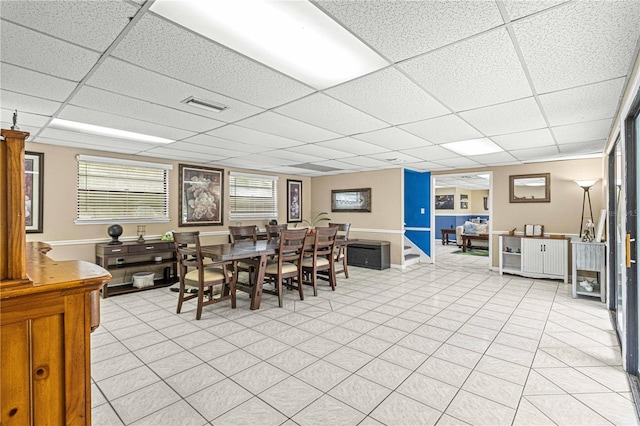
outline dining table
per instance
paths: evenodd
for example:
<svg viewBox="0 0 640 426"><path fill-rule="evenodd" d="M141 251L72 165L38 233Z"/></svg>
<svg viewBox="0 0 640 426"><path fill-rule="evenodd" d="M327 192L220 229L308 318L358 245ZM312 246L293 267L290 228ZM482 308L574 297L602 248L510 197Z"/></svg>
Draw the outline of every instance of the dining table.
<svg viewBox="0 0 640 426"><path fill-rule="evenodd" d="M257 259L256 277L252 286L244 283L236 283L238 289L250 293L251 297L250 309L255 310L260 308L264 276L267 263L269 257L278 254L279 248L279 242L271 240L259 240L255 242L248 240L245 240L234 243L226 243L201 246L201 252L203 257L210 258L213 262L219 263L249 259ZM312 250L315 239L314 234L306 236L304 248L307 251ZM358 241L354 239L347 239L338 237L336 240L336 246L346 245Z"/></svg>

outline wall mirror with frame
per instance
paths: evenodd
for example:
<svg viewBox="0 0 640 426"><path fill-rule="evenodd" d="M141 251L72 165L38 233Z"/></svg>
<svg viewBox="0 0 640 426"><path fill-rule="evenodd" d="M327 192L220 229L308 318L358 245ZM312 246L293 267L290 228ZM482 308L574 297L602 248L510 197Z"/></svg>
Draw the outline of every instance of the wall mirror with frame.
<svg viewBox="0 0 640 426"><path fill-rule="evenodd" d="M509 176L509 199L510 203L550 202L550 173L543 173L541 174L513 175Z"/></svg>

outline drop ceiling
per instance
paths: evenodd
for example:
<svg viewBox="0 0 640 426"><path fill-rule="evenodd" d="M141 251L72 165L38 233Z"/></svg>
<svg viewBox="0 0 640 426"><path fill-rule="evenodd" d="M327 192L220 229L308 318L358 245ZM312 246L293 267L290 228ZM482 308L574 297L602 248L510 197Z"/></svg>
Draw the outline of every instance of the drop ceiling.
<svg viewBox="0 0 640 426"><path fill-rule="evenodd" d="M636 0L606 1L313 1L314 5L380 55L388 65L379 70L321 91L150 12L151 1L65 1L1 1L1 127L10 128L14 109L18 111L19 129L30 132L32 142L187 162L308 176L315 176L402 167L420 171L436 171L515 164L601 154L613 123L629 73L637 57L640 32L640 2ZM173 143L161 145L84 134L51 127L53 117L172 139ZM487 137L502 148L503 152L463 157L440 144ZM229 107L219 114L187 105L183 101L192 96Z"/></svg>

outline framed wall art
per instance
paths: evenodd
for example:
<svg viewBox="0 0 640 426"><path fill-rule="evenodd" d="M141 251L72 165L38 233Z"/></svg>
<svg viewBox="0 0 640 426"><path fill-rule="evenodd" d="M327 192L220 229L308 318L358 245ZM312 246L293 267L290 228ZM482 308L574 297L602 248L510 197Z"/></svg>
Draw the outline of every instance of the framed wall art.
<svg viewBox="0 0 640 426"><path fill-rule="evenodd" d="M468 209L468 206L469 198L467 194L461 194L460 197L460 208L463 209Z"/></svg>
<svg viewBox="0 0 640 426"><path fill-rule="evenodd" d="M301 206L302 200L302 181L296 180L287 179L287 223L293 223L302 222L302 211Z"/></svg>
<svg viewBox="0 0 640 426"><path fill-rule="evenodd" d="M362 188L359 189L332 190L331 199L331 212L371 212L371 188Z"/></svg>
<svg viewBox="0 0 640 426"><path fill-rule="evenodd" d="M450 195L436 195L435 198L435 209L452 210L454 209L454 195L452 194Z"/></svg>
<svg viewBox="0 0 640 426"><path fill-rule="evenodd" d="M200 166L195 166L179 164L179 226L198 226L219 225L223 224L222 213L223 215L223 188L224 170Z"/></svg>
<svg viewBox="0 0 640 426"><path fill-rule="evenodd" d="M26 233L43 233L43 197L44 175L44 153L30 152L25 152L25 211Z"/></svg>

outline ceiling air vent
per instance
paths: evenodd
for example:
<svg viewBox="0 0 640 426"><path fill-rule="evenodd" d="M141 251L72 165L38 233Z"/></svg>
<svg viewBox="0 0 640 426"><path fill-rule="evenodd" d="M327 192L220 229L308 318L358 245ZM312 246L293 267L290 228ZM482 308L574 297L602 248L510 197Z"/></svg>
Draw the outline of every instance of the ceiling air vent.
<svg viewBox="0 0 640 426"><path fill-rule="evenodd" d="M224 105L211 101L196 98L192 96L182 101L182 103L210 111L218 113L228 109L228 107Z"/></svg>

